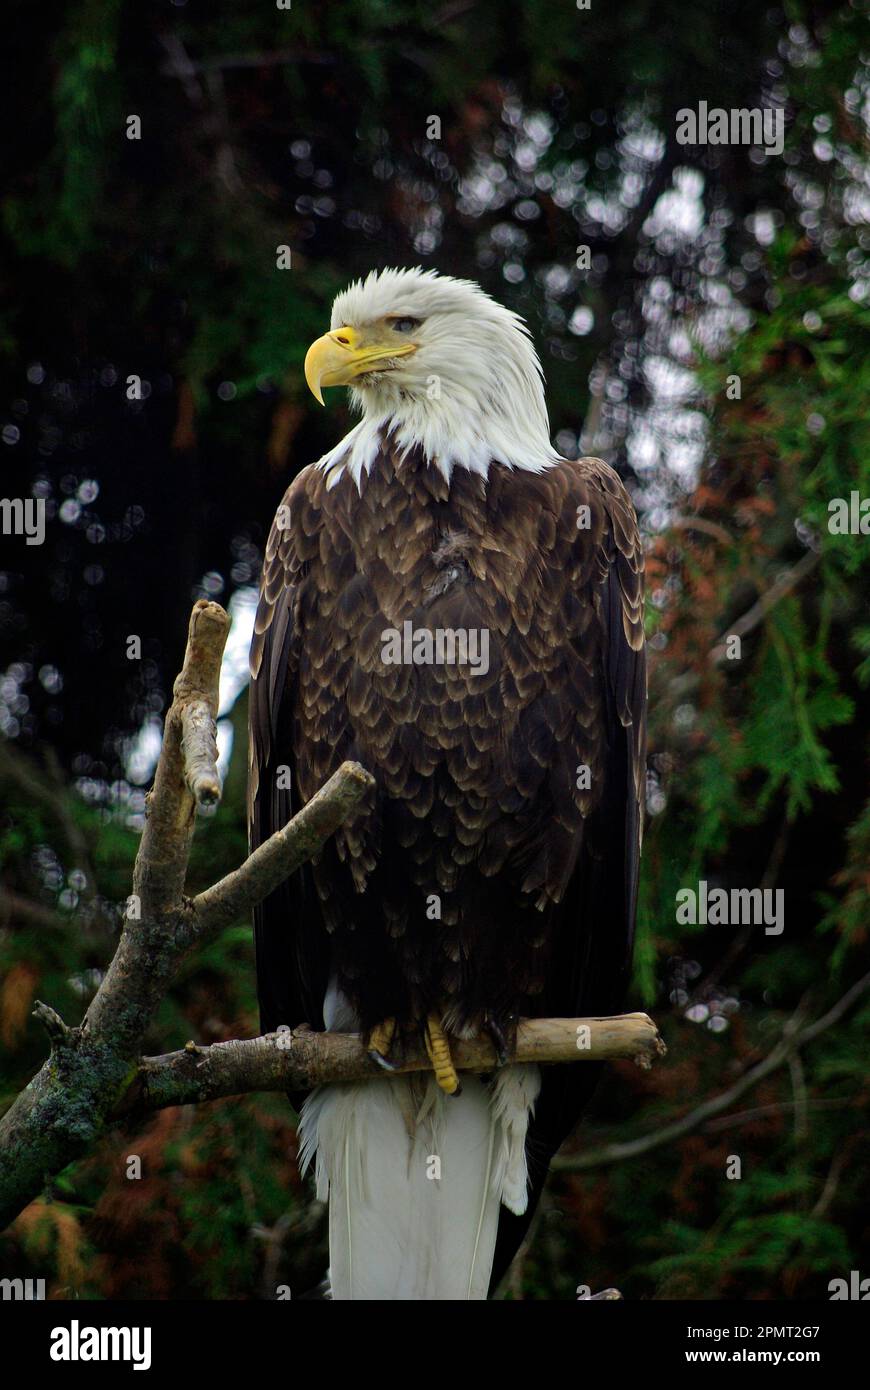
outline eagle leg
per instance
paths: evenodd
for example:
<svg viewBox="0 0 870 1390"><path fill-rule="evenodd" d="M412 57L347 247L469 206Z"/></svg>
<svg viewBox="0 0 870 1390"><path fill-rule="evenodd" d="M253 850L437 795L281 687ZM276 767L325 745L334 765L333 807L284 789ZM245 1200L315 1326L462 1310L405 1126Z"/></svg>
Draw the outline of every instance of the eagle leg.
<svg viewBox="0 0 870 1390"><path fill-rule="evenodd" d="M396 1023L394 1018L390 1018L373 1027L369 1036L368 1049L368 1056L385 1070L391 1072L397 1070L397 1064L390 1061L389 1055L395 1039Z"/></svg>
<svg viewBox="0 0 870 1390"><path fill-rule="evenodd" d="M426 1049L431 1062L437 1083L446 1094L453 1096L461 1095L461 1088L458 1075L451 1056L448 1039L436 1014L429 1014L425 1030L425 1039Z"/></svg>

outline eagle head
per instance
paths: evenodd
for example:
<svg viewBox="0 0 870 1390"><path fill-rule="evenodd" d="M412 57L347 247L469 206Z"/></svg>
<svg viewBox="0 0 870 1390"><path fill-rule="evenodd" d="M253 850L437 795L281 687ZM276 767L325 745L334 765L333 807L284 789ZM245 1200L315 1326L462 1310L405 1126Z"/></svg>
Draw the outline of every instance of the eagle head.
<svg viewBox="0 0 870 1390"><path fill-rule="evenodd" d="M321 405L324 387L347 386L369 432L389 427L404 447L419 446L447 476L454 465L485 473L493 459L512 467L541 471L558 460L550 444L541 368L527 328L520 316L498 303L473 282L418 269L385 269L347 287L334 300L330 330L311 345L305 358L305 380ZM363 440L351 441L351 454L358 453ZM354 457L345 460L357 474ZM335 464L334 450L326 459Z"/></svg>

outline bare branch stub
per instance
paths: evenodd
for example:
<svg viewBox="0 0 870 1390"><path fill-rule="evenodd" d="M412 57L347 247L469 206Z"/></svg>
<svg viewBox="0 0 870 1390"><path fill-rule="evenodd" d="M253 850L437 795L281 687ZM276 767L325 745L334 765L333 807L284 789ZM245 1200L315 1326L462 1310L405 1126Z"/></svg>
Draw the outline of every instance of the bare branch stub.
<svg viewBox="0 0 870 1390"><path fill-rule="evenodd" d="M204 809L216 806L220 799L222 788L219 774L215 716L208 701L201 699L192 699L182 707L181 715L182 729L181 747L187 786L199 809Z"/></svg>
<svg viewBox="0 0 870 1390"><path fill-rule="evenodd" d="M348 761L343 764L290 822L255 850L243 864L215 885L198 895L192 902L197 934L203 934L216 930L241 916L262 900L313 854L320 846L346 819L355 806L374 786L374 779L360 764Z"/></svg>
<svg viewBox="0 0 870 1390"><path fill-rule="evenodd" d="M40 1000L36 1000L32 1012L32 1016L41 1022L49 1038L52 1052L71 1046L74 1039L74 1030L70 1029L55 1010Z"/></svg>
<svg viewBox="0 0 870 1390"><path fill-rule="evenodd" d="M202 717L206 710L212 721L216 717L221 661L231 621L221 605L201 599L192 609L183 668L174 685L172 704L166 718L163 743L152 790L148 797L146 821L134 868L133 891L141 898L144 916L157 917L174 908L181 902L194 824L195 797L189 786L190 767L186 767L182 740L186 710L189 727L197 723L195 776L207 779L206 768L210 760Z"/></svg>

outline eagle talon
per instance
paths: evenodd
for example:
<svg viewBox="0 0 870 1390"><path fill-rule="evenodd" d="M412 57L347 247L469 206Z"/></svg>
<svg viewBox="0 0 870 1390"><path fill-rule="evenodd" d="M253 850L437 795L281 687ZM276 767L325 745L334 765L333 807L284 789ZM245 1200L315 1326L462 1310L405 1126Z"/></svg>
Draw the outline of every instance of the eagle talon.
<svg viewBox="0 0 870 1390"><path fill-rule="evenodd" d="M387 1019L373 1028L370 1033L367 1050L368 1056L384 1070L388 1072L395 1072L398 1068L398 1064L389 1061L389 1055L395 1039L396 1028L395 1019Z"/></svg>
<svg viewBox="0 0 870 1390"><path fill-rule="evenodd" d="M396 1073L399 1069L398 1064L392 1062L385 1056L373 1048L368 1048L368 1057L379 1066L383 1070L389 1073Z"/></svg>
<svg viewBox="0 0 870 1390"><path fill-rule="evenodd" d="M457 1096L461 1094L461 1087L456 1069L451 1056L449 1042L437 1015L430 1014L425 1027L425 1042L427 1053L430 1059L438 1086L448 1095Z"/></svg>
<svg viewBox="0 0 870 1390"><path fill-rule="evenodd" d="M487 1014L484 1019L483 1027L490 1039L496 1051L497 1061L500 1068L508 1065L510 1061L510 1046L506 1034L494 1016Z"/></svg>

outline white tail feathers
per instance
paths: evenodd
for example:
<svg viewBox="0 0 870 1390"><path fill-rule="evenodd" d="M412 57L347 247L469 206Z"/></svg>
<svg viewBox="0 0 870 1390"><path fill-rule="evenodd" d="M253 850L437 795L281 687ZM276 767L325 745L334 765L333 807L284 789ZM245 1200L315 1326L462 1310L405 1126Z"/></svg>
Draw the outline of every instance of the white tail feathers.
<svg viewBox="0 0 870 1390"><path fill-rule="evenodd" d="M501 1202L520 1215L527 1203L526 1130L541 1083L537 1067L516 1065L500 1071L491 1087L471 1075L462 1076L462 1095L446 1098L431 1077L390 1078L320 1088L305 1100L300 1125L302 1172L314 1161L317 1198L329 1202L330 1274L334 1300L451 1300L486 1299L489 1283Z"/></svg>
<svg viewBox="0 0 870 1390"><path fill-rule="evenodd" d="M497 1136L493 1185L502 1203L516 1215L524 1214L528 1201L528 1170L525 1145L529 1118L533 1110L540 1088L540 1071L534 1065L517 1065L502 1069L497 1075L493 1084L491 1105L495 1132Z"/></svg>

